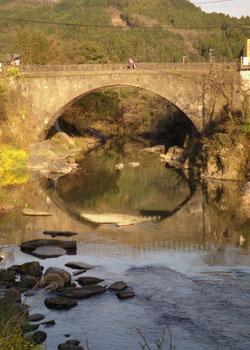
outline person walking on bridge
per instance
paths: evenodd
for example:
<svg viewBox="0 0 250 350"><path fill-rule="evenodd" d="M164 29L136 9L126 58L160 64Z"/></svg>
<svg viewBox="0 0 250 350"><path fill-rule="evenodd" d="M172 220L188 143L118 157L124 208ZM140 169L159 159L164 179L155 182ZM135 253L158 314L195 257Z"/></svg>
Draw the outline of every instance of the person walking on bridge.
<svg viewBox="0 0 250 350"><path fill-rule="evenodd" d="M136 60L130 57L128 61L128 67L127 65L128 69L135 69L136 67Z"/></svg>

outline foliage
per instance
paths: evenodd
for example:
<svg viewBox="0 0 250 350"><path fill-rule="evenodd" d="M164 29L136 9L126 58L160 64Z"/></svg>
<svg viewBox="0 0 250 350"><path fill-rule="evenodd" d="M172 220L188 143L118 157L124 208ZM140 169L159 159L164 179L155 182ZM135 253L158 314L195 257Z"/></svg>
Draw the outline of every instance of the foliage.
<svg viewBox="0 0 250 350"><path fill-rule="evenodd" d="M58 3L46 1L22 1L21 7L18 1L2 0L0 4L0 18L2 25L2 30L0 34L0 59L4 59L6 55L15 52L21 55L24 64L39 64L58 63L71 64L99 62L127 62L128 56L136 56L140 62L144 61L169 62L181 62L183 54L190 60L204 60L208 58L209 48L214 48L215 59L236 59L241 53L246 39L250 34L250 29L241 26L250 27L250 18L246 17L239 19L220 14L207 14L187 0L157 0L153 1L143 0L62 0ZM106 8L115 6L128 28L112 27L111 17ZM9 17L17 19L16 21L9 21ZM23 19L28 21L19 21L18 19Z"/></svg>
<svg viewBox="0 0 250 350"><path fill-rule="evenodd" d="M22 184L27 182L28 176L28 170L27 165L28 157L27 153L23 150L14 149L7 145L2 145L0 148L0 187L5 186L18 184Z"/></svg>
<svg viewBox="0 0 250 350"><path fill-rule="evenodd" d="M250 122L243 124L242 127L242 131L245 133L250 135Z"/></svg>
<svg viewBox="0 0 250 350"><path fill-rule="evenodd" d="M14 78L19 76L20 72L18 67L13 66L9 66L7 69L7 75L10 77Z"/></svg>
<svg viewBox="0 0 250 350"><path fill-rule="evenodd" d="M35 345L30 343L24 336L22 331L22 327L25 321L22 315L15 309L14 305L10 304L6 304L1 303L0 306L0 346L1 350L41 350L41 347Z"/></svg>

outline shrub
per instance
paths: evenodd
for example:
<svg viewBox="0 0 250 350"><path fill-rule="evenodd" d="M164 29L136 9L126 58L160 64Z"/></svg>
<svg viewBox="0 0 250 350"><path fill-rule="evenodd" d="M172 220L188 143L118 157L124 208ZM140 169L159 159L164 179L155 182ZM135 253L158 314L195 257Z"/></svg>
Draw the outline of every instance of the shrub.
<svg viewBox="0 0 250 350"><path fill-rule="evenodd" d="M0 148L0 187L9 185L22 184L27 182L28 176L28 156L26 151L13 148L7 145L2 145Z"/></svg>

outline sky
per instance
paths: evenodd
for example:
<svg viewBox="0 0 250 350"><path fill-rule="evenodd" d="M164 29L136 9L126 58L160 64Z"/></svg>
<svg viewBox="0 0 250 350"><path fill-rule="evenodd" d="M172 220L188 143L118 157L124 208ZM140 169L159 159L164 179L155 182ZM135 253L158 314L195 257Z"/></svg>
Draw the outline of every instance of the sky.
<svg viewBox="0 0 250 350"><path fill-rule="evenodd" d="M238 17L243 16L250 16L250 0L189 0L192 2L196 4L201 7L204 11L209 12L219 12L231 15L232 16Z"/></svg>

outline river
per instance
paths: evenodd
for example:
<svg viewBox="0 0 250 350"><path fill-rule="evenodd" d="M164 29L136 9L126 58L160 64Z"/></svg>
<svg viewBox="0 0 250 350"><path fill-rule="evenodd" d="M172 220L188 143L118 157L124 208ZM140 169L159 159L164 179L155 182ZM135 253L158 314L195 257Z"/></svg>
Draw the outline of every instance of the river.
<svg viewBox="0 0 250 350"><path fill-rule="evenodd" d="M154 342L165 333L164 345L159 349L169 349L169 337L177 350L246 350L250 348L250 252L248 244L249 221L241 208L240 195L240 183L206 182L191 178L189 174L166 167L156 155L142 152L136 143L127 142L100 148L87 155L81 160L79 170L54 180L44 178L32 173L26 184L2 188L0 196L15 204L16 209L2 214L0 224L0 241L4 267L29 261L39 260L44 267L54 266L62 268L67 261L81 261L98 266L84 274L103 278L106 286L117 280L124 280L135 292L136 296L132 299L121 301L110 291L102 295L80 301L77 307L67 311L52 311L47 309L43 302L48 293L41 289L33 297L23 297L23 301L31 306L32 313L43 313L47 320L54 319L56 323L55 327L43 329L48 333L46 344L48 350L57 349L57 345L65 341L65 334L69 334L86 346L86 338L89 344L89 350L141 350L144 336L152 349L158 349ZM18 246L22 241L38 238L45 238L43 230L77 231L77 256L65 256L55 259L40 260L21 252ZM118 213L146 218L146 222L135 225L118 227L112 224L96 225L83 219L81 213ZM53 215L46 217L28 217L21 214L23 207L49 211ZM124 167L118 170L116 165L122 163Z"/></svg>

